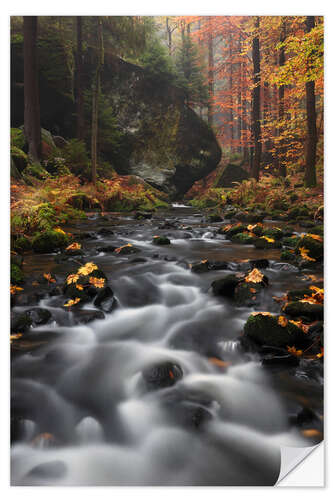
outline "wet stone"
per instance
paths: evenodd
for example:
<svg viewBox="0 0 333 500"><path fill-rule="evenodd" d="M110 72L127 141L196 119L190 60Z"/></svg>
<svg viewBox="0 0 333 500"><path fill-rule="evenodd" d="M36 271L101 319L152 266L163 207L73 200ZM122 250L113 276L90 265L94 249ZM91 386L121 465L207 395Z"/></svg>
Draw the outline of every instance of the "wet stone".
<svg viewBox="0 0 333 500"><path fill-rule="evenodd" d="M147 388L151 390L164 388L173 386L176 382L182 378L183 374L181 367L177 364L170 362L164 362L157 364L153 365L146 368L142 371L142 375L146 383Z"/></svg>

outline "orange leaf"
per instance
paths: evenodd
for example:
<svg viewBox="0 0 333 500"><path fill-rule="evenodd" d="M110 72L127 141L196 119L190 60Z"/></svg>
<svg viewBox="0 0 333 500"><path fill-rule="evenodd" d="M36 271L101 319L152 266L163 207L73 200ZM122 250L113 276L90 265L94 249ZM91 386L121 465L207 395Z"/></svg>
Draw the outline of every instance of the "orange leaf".
<svg viewBox="0 0 333 500"><path fill-rule="evenodd" d="M286 327L288 324L288 320L287 318L283 316L279 316L278 320L278 324L282 327Z"/></svg>
<svg viewBox="0 0 333 500"><path fill-rule="evenodd" d="M96 288L103 288L105 283L105 279L104 278L90 277L89 279L89 283L93 285Z"/></svg>
<svg viewBox="0 0 333 500"><path fill-rule="evenodd" d="M231 364L228 362L222 361L221 359L214 357L210 357L209 359L208 357L208 361L213 364L220 367L225 368L229 366Z"/></svg>
<svg viewBox="0 0 333 500"><path fill-rule="evenodd" d="M70 307L78 303L81 299L77 297L74 299L70 299L66 304L65 302L64 307Z"/></svg>
<svg viewBox="0 0 333 500"><path fill-rule="evenodd" d="M246 276L245 281L249 283L258 283L262 282L263 278L264 275L256 268L255 268Z"/></svg>
<svg viewBox="0 0 333 500"><path fill-rule="evenodd" d="M297 350L295 346L289 347L291 346L287 346L287 351L291 354L297 357L302 356L303 352L302 350Z"/></svg>
<svg viewBox="0 0 333 500"><path fill-rule="evenodd" d="M56 281L56 279L52 277L53 276L49 273L44 273L43 276L49 283L55 283Z"/></svg>
<svg viewBox="0 0 333 500"><path fill-rule="evenodd" d="M80 250L81 248L81 244L76 242L74 242L71 244L67 247L66 246L66 250Z"/></svg>

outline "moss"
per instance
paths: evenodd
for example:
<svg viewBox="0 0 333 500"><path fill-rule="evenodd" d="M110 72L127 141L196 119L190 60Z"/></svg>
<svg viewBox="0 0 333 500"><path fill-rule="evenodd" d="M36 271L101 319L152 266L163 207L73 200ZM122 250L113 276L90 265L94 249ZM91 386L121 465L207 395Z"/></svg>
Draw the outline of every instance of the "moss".
<svg viewBox="0 0 333 500"><path fill-rule="evenodd" d="M268 241L263 237L259 237L261 238L257 238L254 242L255 247L258 249L269 249L280 248L283 246L282 245L281 241L277 240L279 241L274 240L273 242Z"/></svg>
<svg viewBox="0 0 333 500"><path fill-rule="evenodd" d="M324 226L322 225L318 225L318 226L311 228L311 233L314 234L321 236L323 236L324 232Z"/></svg>
<svg viewBox="0 0 333 500"><path fill-rule="evenodd" d="M263 235L273 239L278 240L282 239L283 235L283 231L279 228L276 228L275 227L266 229L263 231Z"/></svg>
<svg viewBox="0 0 333 500"><path fill-rule="evenodd" d="M50 253L63 248L68 245L70 240L68 235L54 230L48 230L46 231L37 233L34 237L32 241L32 245L34 252L39 253Z"/></svg>
<svg viewBox="0 0 333 500"><path fill-rule="evenodd" d="M308 216L309 215L309 211L306 207L302 206L300 207L294 207L289 210L288 214L289 218L304 217Z"/></svg>
<svg viewBox="0 0 333 500"><path fill-rule="evenodd" d="M306 295L311 296L313 292L313 291L308 288L304 288L306 289L292 290L288 291L287 294L288 300L293 301L297 301L303 299Z"/></svg>
<svg viewBox="0 0 333 500"><path fill-rule="evenodd" d="M311 320L323 320L323 304L314 304L298 301L294 301L296 302L291 302L286 305L284 309L285 313L291 316L296 317L305 317Z"/></svg>
<svg viewBox="0 0 333 500"><path fill-rule="evenodd" d="M25 139L23 131L19 128L11 128L10 135L11 133L11 146L13 146L20 149L21 151L24 147L25 143Z"/></svg>
<svg viewBox="0 0 333 500"><path fill-rule="evenodd" d="M292 323L288 321L287 326L281 326L278 322L278 316L269 315L265 315L258 313L249 317L244 327L244 334L260 345L268 345L276 347L296 346L303 336L302 330Z"/></svg>
<svg viewBox="0 0 333 500"><path fill-rule="evenodd" d="M26 153L22 150L16 146L11 146L10 155L11 153L11 159L14 163L19 172L21 172L25 169L28 164L28 157Z"/></svg>
<svg viewBox="0 0 333 500"><path fill-rule="evenodd" d="M304 248L309 251L307 252L308 258L309 257L319 261L323 259L323 242L317 240L308 235L303 235L300 239L295 249L296 253L300 255L300 248Z"/></svg>
<svg viewBox="0 0 333 500"><path fill-rule="evenodd" d="M11 284L17 285L23 283L24 281L24 274L20 267L16 264L12 263L11 262L10 275Z"/></svg>
<svg viewBox="0 0 333 500"><path fill-rule="evenodd" d="M213 294L217 296L233 297L234 293L236 287L240 281L240 278L235 274L231 274L217 280L211 283Z"/></svg>
<svg viewBox="0 0 333 500"><path fill-rule="evenodd" d="M171 243L170 239L165 236L154 236L153 240L153 244L156 245L167 245L171 244Z"/></svg>
<svg viewBox="0 0 333 500"><path fill-rule="evenodd" d="M22 175L23 179L28 183L26 184L33 184L35 179L41 180L45 180L49 175L48 173L41 165L37 164L28 164L24 170L23 169Z"/></svg>
<svg viewBox="0 0 333 500"><path fill-rule="evenodd" d="M282 244L285 246L289 247L294 248L296 247L300 240L300 237L284 237L282 240Z"/></svg>
<svg viewBox="0 0 333 500"><path fill-rule="evenodd" d="M13 243L13 249L17 252L23 252L31 249L31 243L29 239L23 236L19 236Z"/></svg>
<svg viewBox="0 0 333 500"><path fill-rule="evenodd" d="M293 263L296 263L297 259L294 253L289 250L283 250L280 257L283 262L285 261Z"/></svg>
<svg viewBox="0 0 333 500"><path fill-rule="evenodd" d="M260 283L254 283L240 282L235 289L234 296L236 303L240 306L253 306L256 302L258 296L257 294L263 289L263 285Z"/></svg>
<svg viewBox="0 0 333 500"><path fill-rule="evenodd" d="M230 238L238 233L242 233L247 231L247 225L242 224L238 224L238 225L232 227L224 233L223 228L221 228L222 235L223 234L225 234L227 238L232 239Z"/></svg>
<svg viewBox="0 0 333 500"><path fill-rule="evenodd" d="M245 244L253 244L255 240L255 238L254 237L249 235L249 233L245 232L241 232L243 233L238 233L232 236L231 239L234 243Z"/></svg>

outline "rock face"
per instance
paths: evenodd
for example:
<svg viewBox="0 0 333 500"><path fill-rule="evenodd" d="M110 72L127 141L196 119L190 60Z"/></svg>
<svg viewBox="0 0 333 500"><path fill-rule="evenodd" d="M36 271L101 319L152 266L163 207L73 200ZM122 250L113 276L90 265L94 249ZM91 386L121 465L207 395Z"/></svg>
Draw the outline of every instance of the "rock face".
<svg viewBox="0 0 333 500"><path fill-rule="evenodd" d="M169 193L176 198L182 196L194 182L210 173L220 161L221 151L213 132L204 121L199 118L193 110L184 104L181 91L176 88L148 76L144 69L108 55L105 60L103 72L103 91L111 101L111 105L121 134L121 143L116 152L114 148L105 148L102 152L107 160L111 162L118 174L124 175L129 174L138 175L155 187Z"/></svg>
<svg viewBox="0 0 333 500"><path fill-rule="evenodd" d="M215 187L233 187L235 186L234 182L240 182L246 180L250 178L250 176L247 171L240 166L235 164L226 165L218 179L217 178Z"/></svg>

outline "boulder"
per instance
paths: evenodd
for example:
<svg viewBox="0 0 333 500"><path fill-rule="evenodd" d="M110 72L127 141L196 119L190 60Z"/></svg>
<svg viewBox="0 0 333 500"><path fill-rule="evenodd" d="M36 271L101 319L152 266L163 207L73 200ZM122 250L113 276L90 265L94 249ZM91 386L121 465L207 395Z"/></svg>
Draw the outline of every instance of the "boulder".
<svg viewBox="0 0 333 500"><path fill-rule="evenodd" d="M301 248L305 249L307 256L320 262L323 258L323 253L324 249L323 246L323 242L320 236L314 234L315 238L308 234L302 236L298 242L296 246L295 250L297 254L301 254Z"/></svg>
<svg viewBox="0 0 333 500"><path fill-rule="evenodd" d="M254 244L257 249L277 249L282 247L282 244L280 240L275 240L271 238L263 236L256 239L255 238Z"/></svg>
<svg viewBox="0 0 333 500"><path fill-rule="evenodd" d="M99 308L103 311L107 313L109 313L117 307L117 301L115 297L111 288L107 286L103 289L99 291L94 301L94 305Z"/></svg>
<svg viewBox="0 0 333 500"><path fill-rule="evenodd" d="M297 346L298 341L302 339L303 335L303 331L291 322L285 319L286 324L283 327L279 322L279 316L274 316L268 313L262 313L254 313L250 315L244 327L244 336L249 338L259 345L269 345L275 347Z"/></svg>
<svg viewBox="0 0 333 500"><path fill-rule="evenodd" d="M69 236L62 231L52 230L48 230L43 232L37 233L32 240L32 247L35 253L52 253L67 246L69 243Z"/></svg>
<svg viewBox="0 0 333 500"><path fill-rule="evenodd" d="M213 187L235 187L235 182L241 182L245 180L249 179L250 176L247 171L238 165L229 163L225 166L220 175L216 181Z"/></svg>
<svg viewBox="0 0 333 500"><path fill-rule="evenodd" d="M305 302L296 301L294 302L287 303L283 311L290 316L295 317L305 317L311 320L322 320L324 312L323 311L323 304L313 304Z"/></svg>
<svg viewBox="0 0 333 500"><path fill-rule="evenodd" d="M217 280L211 283L213 294L217 296L232 297L233 297L234 293L236 287L240 281L240 278L235 274L231 274Z"/></svg>
<svg viewBox="0 0 333 500"><path fill-rule="evenodd" d="M183 377L183 372L180 366L172 362L167 361L152 365L147 367L142 371L142 375L148 389L153 390L169 387L173 386L175 383Z"/></svg>
<svg viewBox="0 0 333 500"><path fill-rule="evenodd" d="M170 239L168 237L164 236L154 236L153 239L153 244L156 245L170 245L171 243Z"/></svg>
<svg viewBox="0 0 333 500"><path fill-rule="evenodd" d="M252 236L247 232L242 232L240 233L235 234L231 237L231 241L235 243L242 244L253 244L256 239L257 238Z"/></svg>

